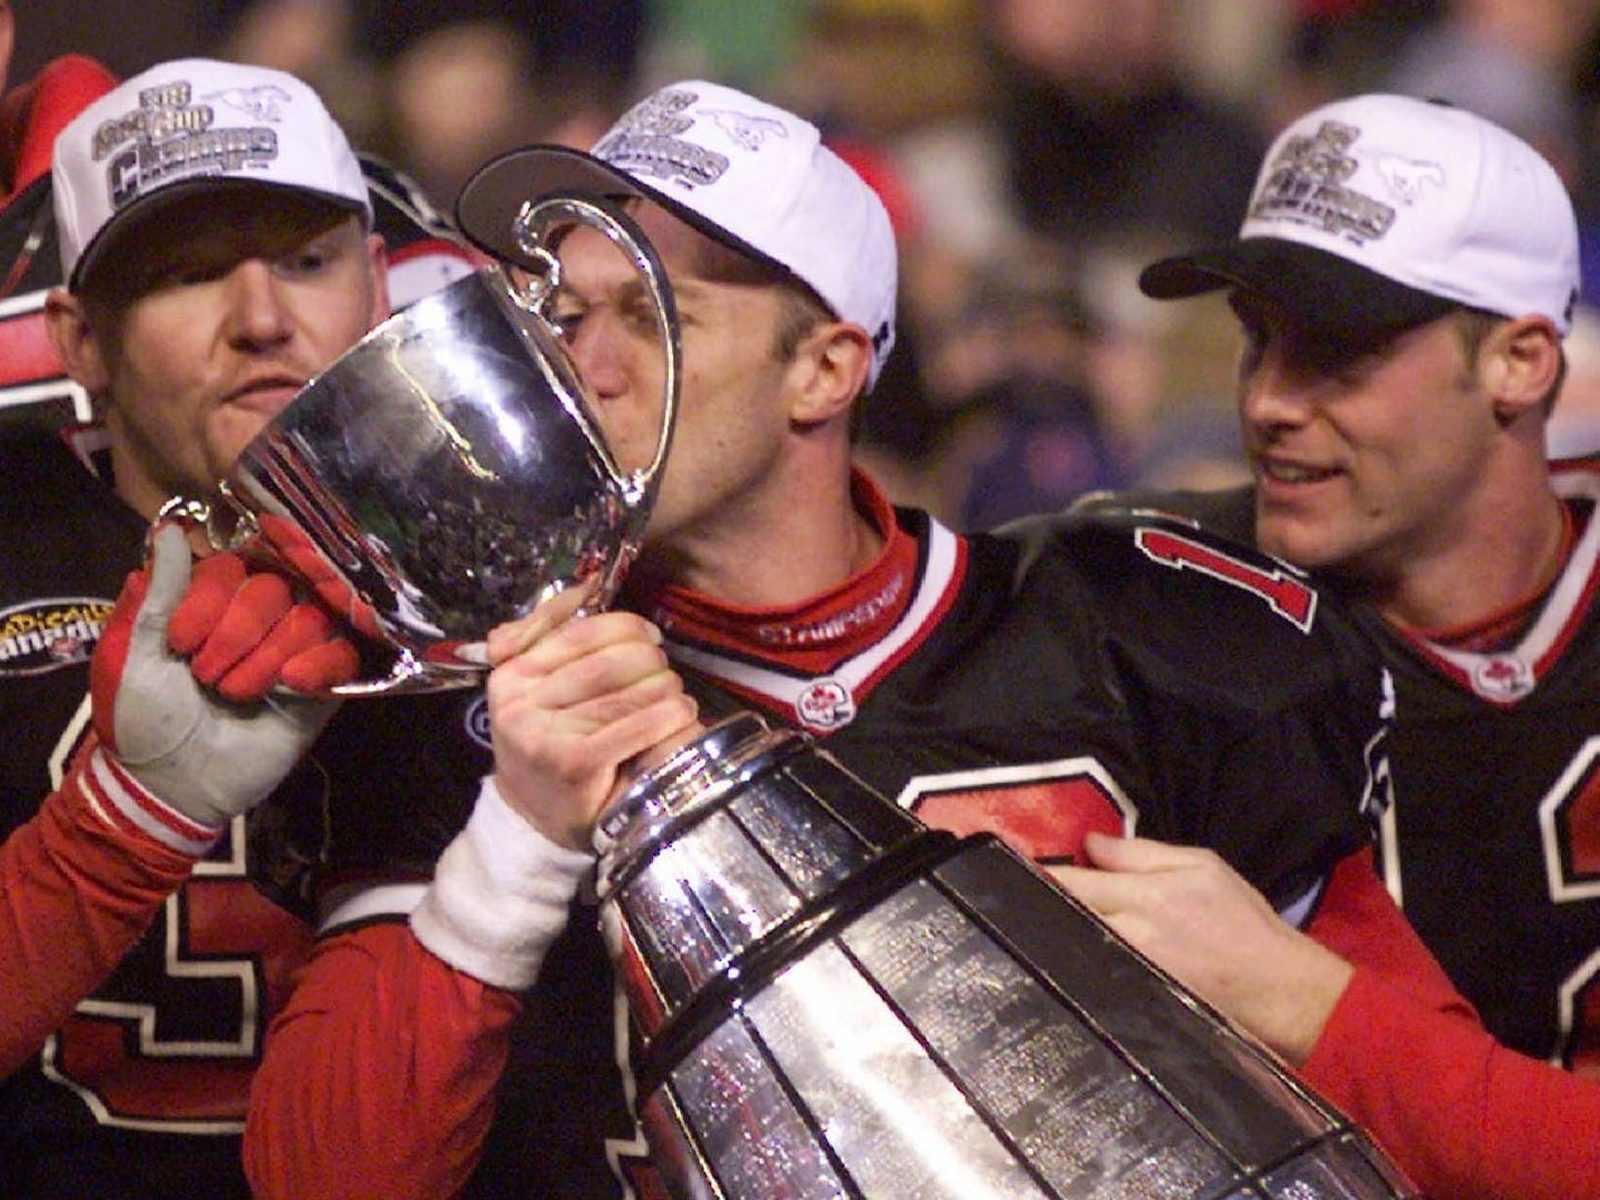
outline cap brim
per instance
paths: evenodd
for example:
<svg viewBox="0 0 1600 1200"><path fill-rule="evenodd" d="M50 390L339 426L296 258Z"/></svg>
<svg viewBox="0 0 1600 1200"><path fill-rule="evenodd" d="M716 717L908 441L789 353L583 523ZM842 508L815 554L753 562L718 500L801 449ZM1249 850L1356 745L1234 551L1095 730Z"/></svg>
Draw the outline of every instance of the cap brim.
<svg viewBox="0 0 1600 1200"><path fill-rule="evenodd" d="M1240 288L1258 294L1292 312L1311 326L1342 332L1363 333L1402 328L1433 320L1461 306L1458 302L1404 285L1330 252L1279 238L1254 237L1160 260L1146 267L1139 276L1140 291L1157 300L1185 298L1226 288Z"/></svg>
<svg viewBox="0 0 1600 1200"><path fill-rule="evenodd" d="M788 271L785 266L671 196L645 184L587 152L560 145L533 145L505 153L480 167L461 188L456 201L456 225L472 244L495 258L534 270L539 269L519 244L514 227L524 205L555 195L597 195L609 198L642 198L657 204L713 240L755 260Z"/></svg>
<svg viewBox="0 0 1600 1200"><path fill-rule="evenodd" d="M74 264L68 283L69 290L77 291L99 269L98 264L115 257L115 251L130 238L159 218L169 216L173 209L201 195L211 196L221 192L271 191L283 197L364 215L370 210L346 196L295 185L234 177L200 177L168 184L129 203L115 214L94 236Z"/></svg>

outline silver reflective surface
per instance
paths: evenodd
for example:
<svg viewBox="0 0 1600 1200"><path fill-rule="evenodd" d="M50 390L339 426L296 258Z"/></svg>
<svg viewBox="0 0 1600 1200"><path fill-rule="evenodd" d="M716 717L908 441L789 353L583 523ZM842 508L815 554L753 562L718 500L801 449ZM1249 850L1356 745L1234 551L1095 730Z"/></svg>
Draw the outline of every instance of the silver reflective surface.
<svg viewBox="0 0 1600 1200"><path fill-rule="evenodd" d="M871 791L800 734L774 732L749 713L724 723L639 780L603 817L599 896L635 1024L640 1118L663 1177L679 1200L864 1197L949 1200L1393 1200L1414 1194L1360 1132L1298 1083L1274 1059L1130 950L1096 918L996 840L933 833Z"/></svg>
<svg viewBox="0 0 1600 1200"><path fill-rule="evenodd" d="M751 1021L777 1065L819 1124L824 1139L867 1195L964 1198L1045 1197L1013 1150L1001 1143L950 1075L946 1074L918 1040L918 1029L884 1004L867 975L836 946L822 946L782 974L747 1005Z"/></svg>
<svg viewBox="0 0 1600 1200"><path fill-rule="evenodd" d="M543 236L575 222L594 225L620 244L649 282L666 362L657 446L649 462L629 471L616 462L592 413L581 379L545 309L558 279L516 287L498 267L485 267L420 300L381 324L307 386L245 449L223 485L248 530L295 570L343 585L371 610L378 632L398 655L391 677L334 690L346 696L474 683L484 669L483 641L491 627L525 614L553 593L593 579L599 584L593 608L607 603L634 554L655 495L675 416L679 348L675 310L653 253L619 210L559 196L529 208L530 231Z"/></svg>

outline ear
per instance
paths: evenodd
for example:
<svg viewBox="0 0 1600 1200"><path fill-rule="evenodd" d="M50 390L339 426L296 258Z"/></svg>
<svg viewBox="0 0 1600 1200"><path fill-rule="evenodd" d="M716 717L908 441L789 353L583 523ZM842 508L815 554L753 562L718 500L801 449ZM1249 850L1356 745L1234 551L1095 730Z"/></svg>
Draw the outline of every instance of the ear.
<svg viewBox="0 0 1600 1200"><path fill-rule="evenodd" d="M102 337L91 324L83 300L58 287L47 295L45 306L46 327L53 347L67 374L93 397L103 396L109 387L110 377L108 358Z"/></svg>
<svg viewBox="0 0 1600 1200"><path fill-rule="evenodd" d="M367 248L374 291L374 304L371 325L375 326L392 315L392 304L389 291L387 254L385 239L379 234L367 234Z"/></svg>
<svg viewBox="0 0 1600 1200"><path fill-rule="evenodd" d="M1480 378L1490 395L1497 418L1507 425L1529 411L1538 410L1559 378L1561 355L1560 336L1547 318L1530 316L1508 321L1493 330L1479 349Z"/></svg>
<svg viewBox="0 0 1600 1200"><path fill-rule="evenodd" d="M804 425L817 425L847 413L866 386L872 353L871 342L864 330L851 323L833 322L820 325L808 335L798 350L791 368L802 373L801 385L788 413L792 422Z"/></svg>

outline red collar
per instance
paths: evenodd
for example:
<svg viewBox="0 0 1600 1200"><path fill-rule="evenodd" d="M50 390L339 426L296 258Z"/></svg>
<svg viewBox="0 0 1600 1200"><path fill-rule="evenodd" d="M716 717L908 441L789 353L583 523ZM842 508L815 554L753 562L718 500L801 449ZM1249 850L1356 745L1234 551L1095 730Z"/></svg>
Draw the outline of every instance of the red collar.
<svg viewBox="0 0 1600 1200"><path fill-rule="evenodd" d="M679 586L642 579L629 580L629 600L673 638L701 643L740 656L780 662L799 672L822 673L880 641L904 613L911 600L919 553L917 541L898 526L891 502L865 474L853 472L852 491L856 508L884 539L884 546L871 564L836 587L789 606L751 608L731 606L706 595Z"/></svg>

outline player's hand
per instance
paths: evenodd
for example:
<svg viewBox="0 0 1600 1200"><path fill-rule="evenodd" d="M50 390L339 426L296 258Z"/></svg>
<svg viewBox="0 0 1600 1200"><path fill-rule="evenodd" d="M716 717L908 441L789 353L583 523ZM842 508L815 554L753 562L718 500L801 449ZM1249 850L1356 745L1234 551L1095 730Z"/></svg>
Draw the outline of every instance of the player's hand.
<svg viewBox="0 0 1600 1200"><path fill-rule="evenodd" d="M152 530L149 565L130 575L91 661L92 722L102 743L147 791L198 822L218 828L265 797L302 757L337 706L328 700L267 697L268 688L286 676L323 678L342 669L321 662L331 622L298 616L285 585L255 582L273 576L247 576L234 556L216 556L193 567L186 535L178 525L163 522ZM181 655L194 653L196 670ZM304 668L288 669L298 658Z"/></svg>
<svg viewBox="0 0 1600 1200"><path fill-rule="evenodd" d="M308 694L353 679L359 669L359 653L321 605L298 599L288 578L272 570L251 569L235 554L218 552L194 564L186 593L171 615L167 630L169 649L190 659L190 670L198 681L216 690L225 699L239 704L262 700L279 685Z"/></svg>
<svg viewBox="0 0 1600 1200"><path fill-rule="evenodd" d="M1083 844L1091 867L1053 866L1048 872L1139 951L1289 1061L1300 1064L1309 1055L1353 972L1348 963L1283 921L1266 899L1212 851L1142 839L1123 839L1091 831Z"/></svg>
<svg viewBox="0 0 1600 1200"><path fill-rule="evenodd" d="M612 796L630 781L628 763L665 743L675 745L699 732L697 707L668 663L657 627L633 613L611 612L570 619L587 598L586 588L559 593L526 617L492 630L486 647L492 668L487 687L497 786L503 798L549 840L572 849L590 849L594 822Z"/></svg>
<svg viewBox="0 0 1600 1200"><path fill-rule="evenodd" d="M288 518L261 512L257 517L257 526L263 540L300 579L313 590L322 606L367 638L382 641L383 635L375 612L330 565L298 524Z"/></svg>

